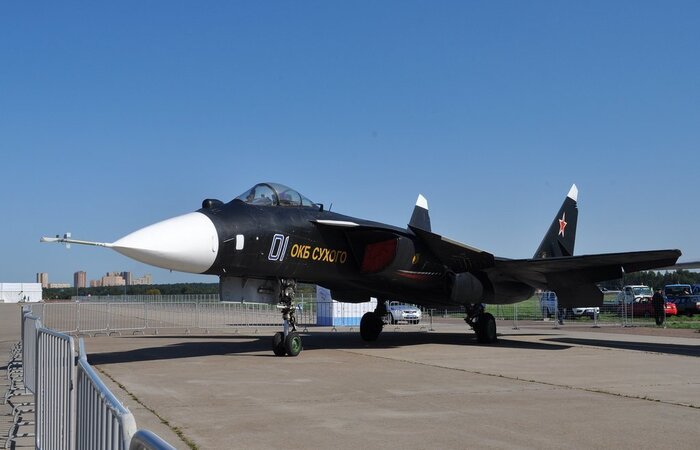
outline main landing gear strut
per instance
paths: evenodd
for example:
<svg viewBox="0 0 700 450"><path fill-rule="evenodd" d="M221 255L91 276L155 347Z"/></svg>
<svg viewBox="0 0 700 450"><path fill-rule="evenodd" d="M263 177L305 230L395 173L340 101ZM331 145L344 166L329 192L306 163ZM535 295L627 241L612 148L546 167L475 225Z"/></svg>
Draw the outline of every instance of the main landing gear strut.
<svg viewBox="0 0 700 450"><path fill-rule="evenodd" d="M494 343L497 339L497 329L495 319L491 314L484 311L484 304L471 304L466 306L466 313L465 322L475 331L478 343Z"/></svg>
<svg viewBox="0 0 700 450"><path fill-rule="evenodd" d="M278 306L282 313L284 331L276 333L273 337L272 344L273 353L277 356L284 356L285 354L291 356L297 356L303 349L301 337L296 330L296 326L295 309L293 303L296 287L296 281L289 279L280 279L280 300Z"/></svg>
<svg viewBox="0 0 700 450"><path fill-rule="evenodd" d="M384 326L384 318L388 313L386 306L386 302L383 300L378 300L377 307L374 312L366 312L361 319L360 326L360 334L362 339L367 342L376 341Z"/></svg>

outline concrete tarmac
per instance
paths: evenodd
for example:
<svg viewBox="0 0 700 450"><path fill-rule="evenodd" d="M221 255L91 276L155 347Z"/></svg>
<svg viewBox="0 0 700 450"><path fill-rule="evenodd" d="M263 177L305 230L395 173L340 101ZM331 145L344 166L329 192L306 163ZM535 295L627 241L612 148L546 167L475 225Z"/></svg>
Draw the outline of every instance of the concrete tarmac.
<svg viewBox="0 0 700 450"><path fill-rule="evenodd" d="M178 448L225 449L331 448L338 449L389 448L417 449L436 448L699 448L700 439L700 334L689 332L686 337L613 333L598 329L520 325L521 329L513 331L511 322L499 322L499 342L494 345L479 345L463 323L440 323L434 332L408 331L411 327L388 328L375 344L364 343L356 332L336 332L322 327L304 335L304 350L297 358L273 356L270 347L272 331L248 335L213 333L84 338L90 360L116 395L134 412L139 427L153 430ZM5 309L1 309L0 341L8 342Z"/></svg>

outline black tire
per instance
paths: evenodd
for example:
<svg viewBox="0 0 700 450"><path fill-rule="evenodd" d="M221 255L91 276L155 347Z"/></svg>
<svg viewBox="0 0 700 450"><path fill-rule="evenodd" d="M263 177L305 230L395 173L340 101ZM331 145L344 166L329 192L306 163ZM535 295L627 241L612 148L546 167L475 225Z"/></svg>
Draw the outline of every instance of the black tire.
<svg viewBox="0 0 700 450"><path fill-rule="evenodd" d="M297 332L290 332L287 336L284 343L284 349L287 355L292 356L297 356L303 349L301 337Z"/></svg>
<svg viewBox="0 0 700 450"><path fill-rule="evenodd" d="M650 313L647 311L645 311L643 315L643 317L647 319L651 317Z"/></svg>
<svg viewBox="0 0 700 450"><path fill-rule="evenodd" d="M277 332L273 337L272 341L272 345L273 353L277 356L285 356L286 352L284 344L284 334L281 332Z"/></svg>
<svg viewBox="0 0 700 450"><path fill-rule="evenodd" d="M383 323L379 315L373 312L368 312L363 315L360 324L360 332L361 338L365 341L369 342L376 341L378 337L382 330Z"/></svg>
<svg viewBox="0 0 700 450"><path fill-rule="evenodd" d="M496 342L497 338L497 328L496 324L495 319L492 314L488 313L484 313L479 316L477 321L475 330L477 337L477 342L488 344Z"/></svg>

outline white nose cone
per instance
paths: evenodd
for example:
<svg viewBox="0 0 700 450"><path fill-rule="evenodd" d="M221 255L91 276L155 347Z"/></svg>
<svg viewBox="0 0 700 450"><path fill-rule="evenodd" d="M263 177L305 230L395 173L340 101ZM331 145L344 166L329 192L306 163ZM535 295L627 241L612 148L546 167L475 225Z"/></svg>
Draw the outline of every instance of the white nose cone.
<svg viewBox="0 0 700 450"><path fill-rule="evenodd" d="M218 235L215 227L211 220L203 214L198 212L194 212L162 221L138 230L114 242L111 247L118 252L136 260L158 267L179 271L193 273L202 273L209 269L216 258L219 246Z"/></svg>

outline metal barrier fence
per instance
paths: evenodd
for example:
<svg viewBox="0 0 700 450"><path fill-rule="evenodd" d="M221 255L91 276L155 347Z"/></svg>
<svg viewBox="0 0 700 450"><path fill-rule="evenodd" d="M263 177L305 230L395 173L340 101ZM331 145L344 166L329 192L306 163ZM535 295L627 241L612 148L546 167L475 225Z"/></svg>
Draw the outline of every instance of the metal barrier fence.
<svg viewBox="0 0 700 450"><path fill-rule="evenodd" d="M146 330L179 329L229 329L268 327L282 326L282 317L276 305L245 303L189 303L150 302L146 303L50 303L43 305L43 322L49 327L66 333L105 334L128 332L142 332ZM313 320L309 314L304 314L304 320Z"/></svg>
<svg viewBox="0 0 700 450"><path fill-rule="evenodd" d="M188 294L166 295L144 295L117 295L95 296L72 296L70 301L79 302L114 303L121 302L131 303L135 302L139 303L141 302L158 303L162 302L169 303L180 303L185 302L189 303L208 302L217 302L221 300L219 294Z"/></svg>
<svg viewBox="0 0 700 450"><path fill-rule="evenodd" d="M44 303L37 311L46 326L66 333L77 334L108 334L158 332L162 330L226 330L235 331L282 327L282 318L279 310L275 304L216 302L135 302L101 303L100 302ZM487 305L486 310L498 320L512 320L514 329L525 323L536 325L558 327L560 320L580 325L603 326L655 326L653 317L640 316L634 304L625 308L604 304L597 314L587 312L577 316L572 314L571 309L564 310L543 308L534 297L526 302L508 305ZM369 303L357 304L308 301L298 303L296 307L297 325L305 332L309 326L330 326L336 329L342 327L352 330L358 328L362 315L375 307ZM462 319L466 316L463 308L443 309L422 309L422 319L416 324L401 323L402 327L416 326L420 329L433 329L433 321L438 324L446 319ZM667 317L668 322L693 320L684 318Z"/></svg>
<svg viewBox="0 0 700 450"><path fill-rule="evenodd" d="M138 430L132 437L129 450L175 450L175 447L173 447L157 435L147 430Z"/></svg>
<svg viewBox="0 0 700 450"><path fill-rule="evenodd" d="M24 373L28 380L36 380L33 392L36 406L35 435L35 448L50 450L76 449L80 450L103 449L125 450L135 445L137 449L156 450L168 450L174 448L152 433L144 433L156 439L143 439L144 432L134 440L133 436L138 435L134 417L105 386L87 361L83 343L81 338L79 358L76 358L73 336L43 327L40 319L23 309L22 316L22 337ZM104 314L98 313L92 318L100 324Z"/></svg>
<svg viewBox="0 0 700 450"><path fill-rule="evenodd" d="M67 302L43 304L39 312L43 323L49 328L72 334L108 334L126 332L143 332L147 330L182 329L189 331L193 329L226 329L236 331L240 329L252 329L282 326L282 316L277 304L213 302L140 302L98 303ZM362 304L311 302L299 302L296 307L296 315L297 325L305 329L310 326L358 327L363 313L374 309L375 305L366 303Z"/></svg>
<svg viewBox="0 0 700 450"><path fill-rule="evenodd" d="M84 449L125 450L125 445L136 432L136 425L133 415L116 398L108 389L100 379L87 361L82 338L79 343L79 358L77 368L76 399L77 410L76 425L76 448L80 450ZM92 405L100 405L93 409Z"/></svg>
<svg viewBox="0 0 700 450"><path fill-rule="evenodd" d="M75 352L74 342L71 336L41 327L37 331L36 369L37 387L36 391L36 447L44 449L72 450L75 437L75 398L73 394L75 375L75 366L73 361Z"/></svg>
<svg viewBox="0 0 700 450"><path fill-rule="evenodd" d="M592 308L576 311L581 314L575 314L571 308L549 311L545 308L540 308L538 304L525 302L508 305L487 305L486 310L499 320L513 320L516 324L520 321L539 322L551 321L555 326L559 319L571 324L598 326L649 327L656 326L654 315L648 306L636 303L624 304L605 303L597 309L598 313L594 314ZM664 315L664 325L673 326L679 324L688 325L700 323L700 317L674 316L668 316ZM464 317L464 309L453 309L449 310L433 310L433 314L437 317Z"/></svg>
<svg viewBox="0 0 700 450"><path fill-rule="evenodd" d="M23 342L22 351L23 367L22 365L24 385L27 390L32 393L36 393L36 359L37 337L37 330L42 326L39 318L30 314L23 307L22 332L22 338Z"/></svg>

